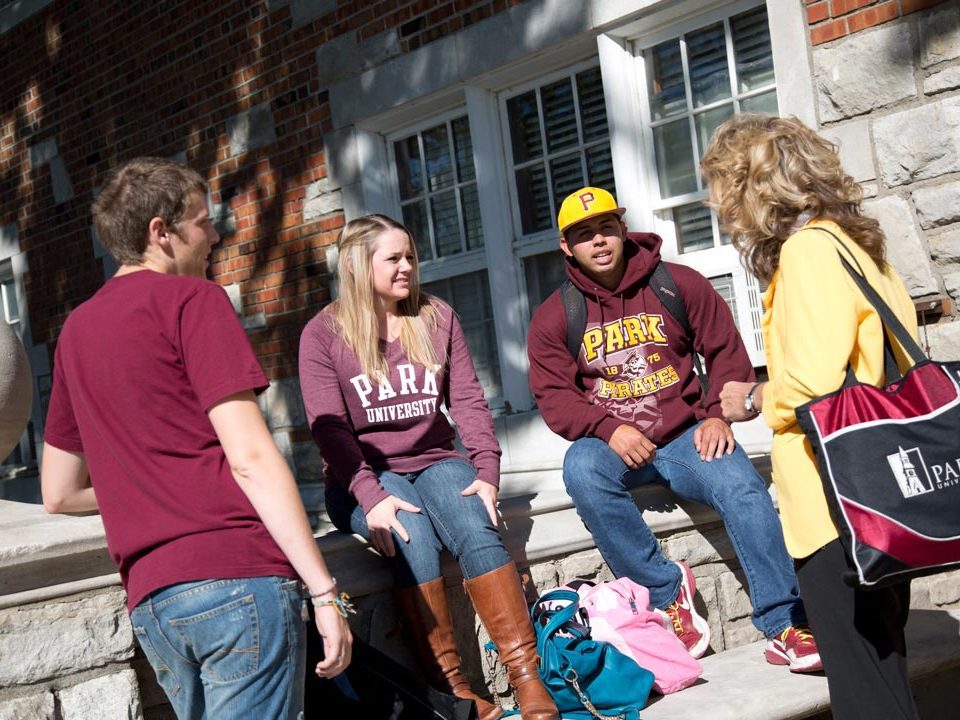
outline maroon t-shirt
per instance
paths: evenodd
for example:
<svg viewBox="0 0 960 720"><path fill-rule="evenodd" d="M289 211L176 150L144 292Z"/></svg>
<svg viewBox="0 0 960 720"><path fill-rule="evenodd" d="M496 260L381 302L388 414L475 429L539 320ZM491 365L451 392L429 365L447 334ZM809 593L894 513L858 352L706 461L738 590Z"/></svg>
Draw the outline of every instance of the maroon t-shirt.
<svg viewBox="0 0 960 720"><path fill-rule="evenodd" d="M233 477L228 463L206 412L213 404L241 390L262 390L268 384L224 290L210 281L143 270L109 280L93 297L76 308L67 319L57 345L53 385L44 440L59 449L84 453L104 524L109 552L118 566L131 609L153 590L186 581L267 576L297 576Z"/></svg>

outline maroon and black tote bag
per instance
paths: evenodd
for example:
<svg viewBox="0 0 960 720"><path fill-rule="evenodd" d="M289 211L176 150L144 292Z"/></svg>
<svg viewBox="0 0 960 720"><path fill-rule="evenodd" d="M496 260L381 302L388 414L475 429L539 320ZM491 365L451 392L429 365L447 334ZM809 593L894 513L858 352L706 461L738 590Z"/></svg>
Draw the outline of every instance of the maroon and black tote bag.
<svg viewBox="0 0 960 720"><path fill-rule="evenodd" d="M960 565L960 362L936 362L927 360L919 346L878 294L841 254L841 262L879 313L888 335L885 343L887 385L879 388L857 382L849 368L843 388L796 408L797 419L814 450L829 506L853 570L845 580L860 587L876 587ZM896 368L889 339L891 333L907 351L915 364L901 376Z"/></svg>

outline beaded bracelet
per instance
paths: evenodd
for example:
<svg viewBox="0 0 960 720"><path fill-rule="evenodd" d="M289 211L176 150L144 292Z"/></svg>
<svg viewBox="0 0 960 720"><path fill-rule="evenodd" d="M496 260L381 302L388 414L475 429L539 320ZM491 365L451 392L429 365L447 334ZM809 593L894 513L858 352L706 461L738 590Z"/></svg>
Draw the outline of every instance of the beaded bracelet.
<svg viewBox="0 0 960 720"><path fill-rule="evenodd" d="M312 599L321 597L337 590L337 582L335 577L331 577L331 586L322 591L314 593L309 593L309 597Z"/></svg>
<svg viewBox="0 0 960 720"><path fill-rule="evenodd" d="M349 596L346 592L342 592L331 600L319 600L315 598L311 598L311 602L315 608L330 606L334 606L343 618L347 618L349 614L355 614L356 610Z"/></svg>

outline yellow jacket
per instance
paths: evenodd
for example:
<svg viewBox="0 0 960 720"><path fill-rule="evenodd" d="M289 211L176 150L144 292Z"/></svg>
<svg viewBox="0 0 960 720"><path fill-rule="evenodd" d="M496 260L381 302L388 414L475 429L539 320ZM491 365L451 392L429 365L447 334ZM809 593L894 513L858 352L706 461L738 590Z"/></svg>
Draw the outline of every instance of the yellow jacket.
<svg viewBox="0 0 960 720"><path fill-rule="evenodd" d="M779 267L763 297L765 311L762 323L770 381L763 387L762 407L765 420L773 430L772 465L787 549L794 558L806 557L839 536L830 516L811 447L796 422L795 408L819 396L839 389L849 363L859 381L879 386L884 382L882 325L879 316L841 264L837 251L839 244L828 234L813 228L824 227L840 237L853 254L868 280L914 337L918 336L915 310L906 288L891 266L882 274L870 257L833 222L816 220L797 231L782 245ZM899 367L902 371L911 364L898 342L891 338Z"/></svg>

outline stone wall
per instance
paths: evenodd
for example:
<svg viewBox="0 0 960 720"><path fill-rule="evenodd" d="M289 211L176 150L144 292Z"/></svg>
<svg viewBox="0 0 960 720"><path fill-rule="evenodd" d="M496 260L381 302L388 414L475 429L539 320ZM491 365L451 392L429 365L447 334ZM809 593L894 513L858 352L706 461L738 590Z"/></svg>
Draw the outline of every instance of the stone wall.
<svg viewBox="0 0 960 720"><path fill-rule="evenodd" d="M812 49L818 110L823 134L837 142L845 168L865 186L865 211L879 220L887 236L889 256L930 323L921 333L922 343L938 358L957 357L960 350L960 323L953 322L960 293L960 2L953 0Z"/></svg>

